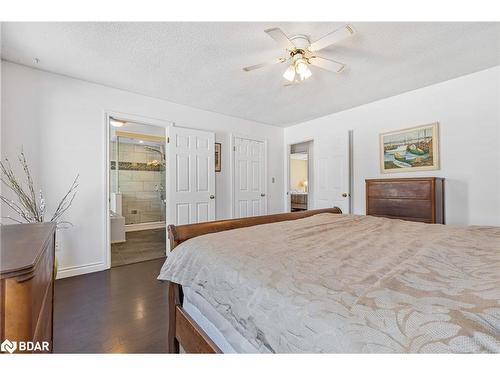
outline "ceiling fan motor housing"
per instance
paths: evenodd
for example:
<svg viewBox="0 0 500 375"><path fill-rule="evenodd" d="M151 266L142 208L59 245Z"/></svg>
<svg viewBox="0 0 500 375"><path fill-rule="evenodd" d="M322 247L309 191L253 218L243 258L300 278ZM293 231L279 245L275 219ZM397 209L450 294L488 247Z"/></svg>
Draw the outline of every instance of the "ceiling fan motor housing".
<svg viewBox="0 0 500 375"><path fill-rule="evenodd" d="M308 36L303 34L299 34L290 38L290 39L296 47L298 49L304 50L307 49L310 45L311 44Z"/></svg>

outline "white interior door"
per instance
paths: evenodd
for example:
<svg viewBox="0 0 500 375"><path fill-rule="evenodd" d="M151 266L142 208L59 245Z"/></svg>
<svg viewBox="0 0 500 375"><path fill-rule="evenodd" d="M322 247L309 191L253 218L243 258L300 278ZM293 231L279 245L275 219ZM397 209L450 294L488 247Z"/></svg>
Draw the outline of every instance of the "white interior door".
<svg viewBox="0 0 500 375"><path fill-rule="evenodd" d="M233 183L233 216L236 218L263 215L267 214L267 194L266 171L267 160L266 159L266 143L262 141L250 139L234 136L233 141L234 164Z"/></svg>
<svg viewBox="0 0 500 375"><path fill-rule="evenodd" d="M326 137L321 138L315 141L314 157L315 173L315 183L314 208L330 208L335 206L340 208L343 213L350 213L350 146L349 131L336 132Z"/></svg>
<svg viewBox="0 0 500 375"><path fill-rule="evenodd" d="M214 133L205 131L176 127L174 126L169 128L169 134L167 166L167 223L177 225L204 222L215 219L215 142Z"/></svg>

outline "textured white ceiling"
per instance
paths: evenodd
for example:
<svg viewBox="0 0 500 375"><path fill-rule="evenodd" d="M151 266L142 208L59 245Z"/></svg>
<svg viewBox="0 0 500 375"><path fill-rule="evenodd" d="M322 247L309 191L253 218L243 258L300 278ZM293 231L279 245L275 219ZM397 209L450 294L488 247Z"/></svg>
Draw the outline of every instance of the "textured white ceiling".
<svg viewBox="0 0 500 375"><path fill-rule="evenodd" d="M263 30L270 27L280 26L287 35L308 34L313 41L344 24L343 22L319 23L113 23L3 23L2 55L4 59L34 67L207 110L274 125L287 126L494 66L500 64L500 23L351 23L358 32L355 36L321 52L322 55L347 64L347 68L340 74L330 73L313 67L313 76L302 84L285 87L282 74L286 67L280 64L251 72L242 72L242 67L282 56L283 52Z"/></svg>

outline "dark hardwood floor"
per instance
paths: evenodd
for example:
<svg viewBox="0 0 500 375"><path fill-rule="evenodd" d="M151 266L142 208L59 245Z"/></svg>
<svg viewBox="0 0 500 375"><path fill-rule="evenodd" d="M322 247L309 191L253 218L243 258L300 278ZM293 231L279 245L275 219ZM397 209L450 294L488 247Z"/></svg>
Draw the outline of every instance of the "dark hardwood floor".
<svg viewBox="0 0 500 375"><path fill-rule="evenodd" d="M55 285L54 322L54 352L59 353L160 353L166 351L167 307L167 289L165 284L156 280L164 259L155 260L127 265L100 272L65 279L57 280Z"/></svg>

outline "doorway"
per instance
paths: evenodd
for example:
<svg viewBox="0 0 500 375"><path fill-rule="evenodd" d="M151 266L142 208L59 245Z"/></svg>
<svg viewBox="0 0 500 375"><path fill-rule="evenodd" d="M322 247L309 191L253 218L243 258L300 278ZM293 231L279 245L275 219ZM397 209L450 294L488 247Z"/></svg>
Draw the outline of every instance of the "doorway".
<svg viewBox="0 0 500 375"><path fill-rule="evenodd" d="M289 202L289 210L292 212L310 210L312 200L309 193L312 191L312 141L309 141L290 145L289 154L289 186L288 190Z"/></svg>
<svg viewBox="0 0 500 375"><path fill-rule="evenodd" d="M166 168L166 145L165 128L126 120L119 118L109 117L109 184L111 263L112 267L161 258L166 256Z"/></svg>
<svg viewBox="0 0 500 375"><path fill-rule="evenodd" d="M177 225L203 222L215 219L215 136L213 132L175 126L172 122L116 112L105 112L106 146L105 175L106 190L105 205L105 234L107 246L103 249L107 268L166 257L170 249L166 231L168 223ZM126 194L130 194L129 201Z"/></svg>

